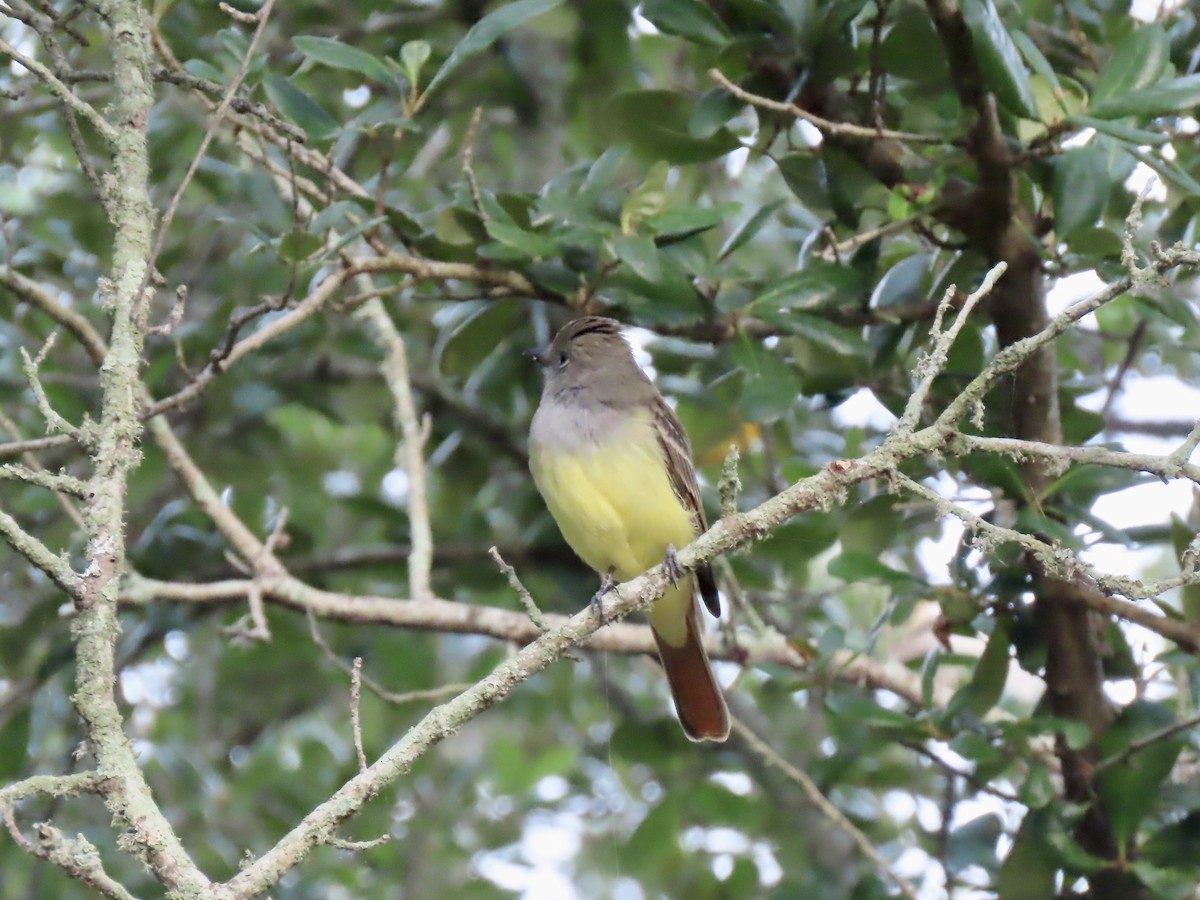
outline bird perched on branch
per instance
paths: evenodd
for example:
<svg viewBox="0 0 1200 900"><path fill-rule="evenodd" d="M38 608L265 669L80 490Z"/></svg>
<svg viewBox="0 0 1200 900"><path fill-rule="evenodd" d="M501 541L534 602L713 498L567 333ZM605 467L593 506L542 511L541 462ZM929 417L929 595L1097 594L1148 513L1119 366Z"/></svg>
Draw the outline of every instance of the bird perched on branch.
<svg viewBox="0 0 1200 900"><path fill-rule="evenodd" d="M630 580L662 561L674 583L649 609L650 622L681 724L690 740L725 741L730 729L728 710L704 650L697 590L714 616L720 613L719 597L710 564L701 564L691 575L680 569L674 553L707 528L686 432L661 395L638 365L615 320L588 315L565 324L546 350L529 354L545 369L544 390L530 430L530 465L534 480L568 545L603 579L598 599L617 581Z"/></svg>

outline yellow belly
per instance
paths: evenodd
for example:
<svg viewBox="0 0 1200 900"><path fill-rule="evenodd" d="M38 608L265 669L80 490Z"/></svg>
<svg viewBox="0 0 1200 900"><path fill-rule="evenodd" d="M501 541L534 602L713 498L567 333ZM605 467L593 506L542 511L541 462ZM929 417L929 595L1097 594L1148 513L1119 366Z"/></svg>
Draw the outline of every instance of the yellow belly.
<svg viewBox="0 0 1200 900"><path fill-rule="evenodd" d="M694 538L692 519L675 494L650 422L637 419L593 449L574 453L531 446L531 468L534 479L567 543L592 568L601 574L611 572L618 581L627 581L661 562L669 544L681 549ZM679 646L686 638L686 619L692 600L691 584L676 591L668 591L650 612L652 625L671 645Z"/></svg>

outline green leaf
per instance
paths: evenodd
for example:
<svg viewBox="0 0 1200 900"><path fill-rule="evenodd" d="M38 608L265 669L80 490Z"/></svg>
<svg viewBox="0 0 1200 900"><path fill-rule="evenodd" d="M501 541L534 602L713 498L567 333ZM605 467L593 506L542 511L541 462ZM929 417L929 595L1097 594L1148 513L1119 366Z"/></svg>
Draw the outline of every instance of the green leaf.
<svg viewBox="0 0 1200 900"><path fill-rule="evenodd" d="M1136 750L1123 760L1105 768L1097 781L1097 792L1110 820L1115 840L1120 847L1135 836L1141 822L1161 799L1160 788L1170 772L1186 741L1186 736L1177 733L1165 739L1154 741ZM1100 747L1103 761L1116 758L1135 741L1144 739L1174 723L1174 715L1162 704L1139 700L1126 707L1101 738Z"/></svg>
<svg viewBox="0 0 1200 900"><path fill-rule="evenodd" d="M622 235L612 239L613 248L618 258L640 276L649 281L656 281L662 276L662 266L656 246L650 236Z"/></svg>
<svg viewBox="0 0 1200 900"><path fill-rule="evenodd" d="M734 364L740 368L745 376L742 387L741 402L743 415L746 421L764 423L773 421L783 416L796 405L800 391L800 384L794 370L775 353L767 349L759 342L746 338L733 344L731 354Z"/></svg>
<svg viewBox="0 0 1200 900"><path fill-rule="evenodd" d="M963 0L962 9L964 19L971 33L980 67L988 87L994 92L999 103L1011 112L1028 119L1038 119L1036 102L1029 76L1021 57L992 0Z"/></svg>
<svg viewBox="0 0 1200 900"><path fill-rule="evenodd" d="M1176 867L1194 871L1195 860L1200 859L1200 810L1193 810L1182 819L1165 826L1154 833L1143 843L1140 849L1142 857L1148 862L1164 867Z"/></svg>
<svg viewBox="0 0 1200 900"><path fill-rule="evenodd" d="M847 551L830 560L827 567L828 574L848 582L881 582L896 587L910 587L923 582L919 579L907 572L890 567L881 561L878 557L863 553Z"/></svg>
<svg viewBox="0 0 1200 900"><path fill-rule="evenodd" d="M402 45L400 53L401 66L413 89L419 84L420 71L431 55L431 47L428 41L422 40L411 40Z"/></svg>
<svg viewBox="0 0 1200 900"><path fill-rule="evenodd" d="M894 25L887 31L880 48L880 64L889 75L909 80L921 85L948 83L949 72L942 44L925 10L902 5L894 13Z"/></svg>
<svg viewBox="0 0 1200 900"><path fill-rule="evenodd" d="M361 221L354 227L340 233L337 242L325 249L319 258L323 260L332 257L363 234L388 221L388 216L381 216Z"/></svg>
<svg viewBox="0 0 1200 900"><path fill-rule="evenodd" d="M1060 239L1067 240L1077 228L1093 226L1103 211L1112 186L1109 177L1108 155L1104 148L1090 144L1069 150L1056 162L1052 194L1054 203L1056 232Z"/></svg>
<svg viewBox="0 0 1200 900"><path fill-rule="evenodd" d="M1169 61L1169 43L1163 27L1156 23L1148 23L1130 33L1117 44L1096 82L1091 94L1091 104L1095 106L1104 102L1153 85L1161 78Z"/></svg>
<svg viewBox="0 0 1200 900"><path fill-rule="evenodd" d="M197 77L220 83L223 77L221 71L214 66L208 61L200 59L190 59L183 63L183 68L189 73Z"/></svg>
<svg viewBox="0 0 1200 900"><path fill-rule="evenodd" d="M308 258L322 246L322 239L318 235L303 231L292 231L282 237L279 244L278 251L280 258L287 261L298 262Z"/></svg>
<svg viewBox="0 0 1200 900"><path fill-rule="evenodd" d="M867 696L846 692L831 693L826 702L826 707L834 716L854 723L876 728L891 729L901 732L910 733L921 730L921 725L907 713L881 707Z"/></svg>
<svg viewBox="0 0 1200 900"><path fill-rule="evenodd" d="M421 95L422 104L451 75L468 60L489 48L500 38L529 20L561 5L564 0L516 0L499 7L476 22L454 49L435 74Z"/></svg>
<svg viewBox="0 0 1200 900"><path fill-rule="evenodd" d="M454 378L470 375L479 365L480 361L488 357L514 328L520 312L518 304L503 301L484 304L468 318L456 325L436 350L437 370L441 375Z"/></svg>
<svg viewBox="0 0 1200 900"><path fill-rule="evenodd" d="M31 730L31 705L27 705L16 709L0 731L0 777L7 779L14 778L25 768L29 755L29 741Z"/></svg>
<svg viewBox="0 0 1200 900"><path fill-rule="evenodd" d="M742 101L720 88L715 88L704 93L695 103L688 125L688 133L695 137L709 137L722 127L732 118L740 113L744 105Z"/></svg>
<svg viewBox="0 0 1200 900"><path fill-rule="evenodd" d="M293 39L294 46L307 58L327 66L358 72L373 81L384 83L394 82L390 71L384 63L366 52L332 38L317 36L298 36Z"/></svg>
<svg viewBox="0 0 1200 900"><path fill-rule="evenodd" d="M980 718L1000 700L1007 680L1011 644L1008 620L997 620L995 628L983 653L978 660L971 680L956 693L947 706L947 712L952 715L965 709Z"/></svg>
<svg viewBox="0 0 1200 900"><path fill-rule="evenodd" d="M1049 86L1060 108L1065 112L1069 111L1066 105L1062 87L1052 66L1031 38L1025 33L1021 31L1014 31L1011 36L1022 56L1036 74L1042 77Z"/></svg>
<svg viewBox="0 0 1200 900"><path fill-rule="evenodd" d="M1189 111L1200 104L1200 73L1159 83L1150 87L1129 91L1092 105L1087 111L1090 116L1100 119L1113 119L1134 116L1142 120L1172 113Z"/></svg>
<svg viewBox="0 0 1200 900"><path fill-rule="evenodd" d="M770 220L783 204L784 200L775 200L760 207L747 219L736 227L719 250L718 259L723 260L750 241Z"/></svg>
<svg viewBox="0 0 1200 900"><path fill-rule="evenodd" d="M779 323L792 334L801 337L815 345L843 356L866 356L869 352L869 346L863 339L859 330L845 327L813 314L799 312L788 315L785 321Z"/></svg>
<svg viewBox="0 0 1200 900"><path fill-rule="evenodd" d="M1003 829L1000 817L993 812L969 820L951 832L946 846L945 861L947 869L951 872L958 873L970 866L977 865L989 871L994 871L997 865L996 846Z"/></svg>
<svg viewBox="0 0 1200 900"><path fill-rule="evenodd" d="M329 113L306 94L286 79L276 75L269 75L263 83L269 101L282 115L304 130L309 139L319 141L329 137L339 128L339 124Z"/></svg>
<svg viewBox="0 0 1200 900"><path fill-rule="evenodd" d="M999 870L995 885L999 900L1025 900L1029 898L1054 896L1059 863L1058 856L1054 848L1047 839L1047 832L1058 825L1056 818L1059 812L1051 808L1036 808L1030 810L1023 819L1011 849Z"/></svg>
<svg viewBox="0 0 1200 900"><path fill-rule="evenodd" d="M500 243L517 251L520 255L533 259L541 259L557 255L560 251L559 245L552 237L523 229L512 222L493 218L485 221L484 225L488 235Z"/></svg>
<svg viewBox="0 0 1200 900"><path fill-rule="evenodd" d="M652 215L645 222L647 229L660 236L659 245L662 246L662 238L677 235L693 235L716 227L726 221L738 208L737 204L721 204L714 207L701 207L697 206L668 208Z"/></svg>
<svg viewBox="0 0 1200 900"><path fill-rule="evenodd" d="M696 137L688 132L695 101L682 93L666 90L636 90L619 94L611 99L605 108L605 117L617 138L627 141L636 153L645 159L664 160L673 164L690 164L716 159L741 146L737 137L724 128L717 129L710 137Z"/></svg>
<svg viewBox="0 0 1200 900"><path fill-rule="evenodd" d="M724 25L707 3L697 0L646 0L641 7L641 14L662 32L707 45L722 45L728 41L729 35Z"/></svg>
<svg viewBox="0 0 1200 900"><path fill-rule="evenodd" d="M786 185L801 202L813 215L824 218L832 213L832 206L828 181L825 176L825 167L820 159L813 152L789 154L778 160L778 167Z"/></svg>
<svg viewBox="0 0 1200 900"><path fill-rule="evenodd" d="M1144 129L1137 128L1119 121L1110 121L1083 115L1074 115L1067 118L1066 122L1073 127L1082 128L1092 128L1097 131L1125 142L1137 145L1160 145L1170 140L1169 136L1160 132L1154 132Z"/></svg>
<svg viewBox="0 0 1200 900"><path fill-rule="evenodd" d="M853 268L815 259L803 269L785 276L768 287L747 309L747 314L759 316L770 316L789 311L801 311L844 306L858 300L863 288L863 281L859 272Z"/></svg>
<svg viewBox="0 0 1200 900"><path fill-rule="evenodd" d="M659 161L650 168L642 182L632 191L621 206L620 217L620 226L623 233L631 234L637 231L642 221L662 211L666 204L666 185L671 167L665 162Z"/></svg>
<svg viewBox="0 0 1200 900"><path fill-rule="evenodd" d="M1169 184L1194 196L1200 196L1200 183L1176 164L1168 161L1156 155L1132 148L1125 148L1130 155L1149 166Z"/></svg>
<svg viewBox="0 0 1200 900"><path fill-rule="evenodd" d="M1194 538L1197 530L1181 519L1176 514L1172 514L1170 525L1171 542L1177 559L1181 559ZM1200 622L1200 585L1194 584L1188 584L1181 588L1181 606L1184 618L1192 622Z"/></svg>

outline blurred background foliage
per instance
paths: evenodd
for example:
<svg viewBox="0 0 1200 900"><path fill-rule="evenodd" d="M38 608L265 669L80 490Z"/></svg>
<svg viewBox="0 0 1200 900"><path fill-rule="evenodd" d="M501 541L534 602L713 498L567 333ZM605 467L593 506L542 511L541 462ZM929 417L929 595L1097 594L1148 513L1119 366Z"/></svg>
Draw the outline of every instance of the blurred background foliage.
<svg viewBox="0 0 1200 900"><path fill-rule="evenodd" d="M434 423L427 453L437 595L469 604L521 608L485 551L496 544L546 610L574 612L594 590L593 576L564 547L526 472L525 435L540 383L521 351L544 342L579 302L622 319L691 434L713 518L720 459L738 443L745 509L825 464L875 445L912 390L911 369L946 287L975 288L991 261L938 210L980 178L967 138L973 123L926 5L908 0L702 0L298 3L278 4L240 93L302 131L360 190L264 138L261 118L225 122L183 199L158 264L170 287L187 286L186 314L173 335L147 339L145 381L156 398L177 392L224 342L230 317L267 299L294 303L364 234L400 252L525 273L539 297L494 296L476 282L376 276L407 345L419 404ZM814 658L808 670L720 665L735 710L811 777L925 896L1031 898L1082 890L1102 864L1072 838L1084 808L1065 799L1053 765L1053 736L1086 746L1087 727L1052 718L1040 702L1046 642L1019 554L977 550L933 508L869 483L832 509L808 512L721 568L736 629L776 628ZM693 747L682 738L651 660L590 654L554 666L434 751L344 828L345 837L394 839L363 854L321 848L271 892L274 897L883 897L893 887L778 774L740 745ZM1056 304L1121 275L1122 223L1147 173L1157 176L1135 244L1196 242L1200 25L1192 4L1025 0L964 0L962 46L974 53L1015 161L1015 195ZM304 614L271 606L269 644L230 638L243 607L159 603L125 612L117 659L130 731L158 800L207 875L229 878L245 855L263 851L357 770L348 717L348 680L313 641ZM407 492L376 348L343 294L311 320L233 366L171 420L230 506L264 536L287 507L285 564L314 585L354 593L406 596ZM1151 293L1116 301L1057 344L1063 439L1170 452L1194 422L1198 335L1194 282L1172 278ZM105 332L95 284L108 270L112 231L75 158L59 107L16 66L0 69L2 264L35 279ZM1118 494L1147 480L1131 471L1076 466L1032 497L1013 461L984 457L925 459L905 471L999 522L1053 536L1109 570L1171 576L1198 523L1179 493ZM0 776L70 770L81 731L72 710L70 625L48 580L0 550ZM1098 783L1099 799L1133 852L1129 865L1149 897L1193 897L1200 843L1195 737L1187 731L1137 754ZM224 85L239 67L252 32L209 3L148 4L167 73L150 124L154 199L165 208L208 127L208 108L182 75ZM233 574L223 543L148 441L128 494L129 563L145 576L195 582ZM1122 715L1103 737L1102 760L1194 711L1199 684L1193 660L1148 633L1112 626L1104 634L1104 685ZM510 648L482 637L320 622L324 642L392 691L416 691L481 678ZM0 395L9 439L43 434L16 349L41 347L52 322L0 285ZM881 162L869 140L827 139L789 115L748 107L709 78L713 66L747 90L833 118L928 136ZM99 801L30 804L21 816L89 835L120 880L145 897L157 888L115 844ZM102 106L111 93L108 35L87 4L55 3L88 43L60 34L80 95ZM95 366L65 335L42 369L51 402L73 422L97 407ZM44 489L3 482L0 505L53 547L81 553L80 532ZM5 897L74 898L88 891L6 841L0 843ZM925 690L922 706L839 678L831 660L846 649L908 668ZM998 349L983 316L966 328L929 400L938 411ZM391 706L368 693L362 707L367 755L380 753L431 701ZM1011 434L1008 395L990 400L983 433ZM0 17L6 41L44 57L30 28ZM70 448L42 453L44 464L84 471ZM291 179L314 186L301 205L285 189Z"/></svg>

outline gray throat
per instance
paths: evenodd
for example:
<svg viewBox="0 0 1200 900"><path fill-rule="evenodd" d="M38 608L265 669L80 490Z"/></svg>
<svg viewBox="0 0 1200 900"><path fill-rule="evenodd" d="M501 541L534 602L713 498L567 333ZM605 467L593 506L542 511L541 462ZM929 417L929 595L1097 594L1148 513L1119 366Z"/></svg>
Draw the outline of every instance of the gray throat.
<svg viewBox="0 0 1200 900"><path fill-rule="evenodd" d="M544 394L531 423L530 440L532 446L553 451L576 453L594 450L612 437L629 418L629 409L617 409L609 405L580 402L579 391L557 395Z"/></svg>

